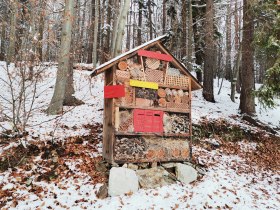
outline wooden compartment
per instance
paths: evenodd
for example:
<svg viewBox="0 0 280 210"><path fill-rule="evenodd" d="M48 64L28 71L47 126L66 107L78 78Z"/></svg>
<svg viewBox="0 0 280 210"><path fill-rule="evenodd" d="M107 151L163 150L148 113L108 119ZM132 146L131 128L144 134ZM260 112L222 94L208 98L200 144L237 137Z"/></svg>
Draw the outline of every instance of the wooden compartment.
<svg viewBox="0 0 280 210"><path fill-rule="evenodd" d="M188 87L189 85L189 80L187 76L176 76L166 75L166 77L164 83L166 85L175 86L184 87Z"/></svg>

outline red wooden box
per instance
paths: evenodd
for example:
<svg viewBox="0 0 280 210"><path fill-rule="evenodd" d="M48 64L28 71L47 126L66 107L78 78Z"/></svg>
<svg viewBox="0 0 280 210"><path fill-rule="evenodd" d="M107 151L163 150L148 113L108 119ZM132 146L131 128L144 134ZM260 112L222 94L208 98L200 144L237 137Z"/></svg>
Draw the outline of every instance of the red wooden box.
<svg viewBox="0 0 280 210"><path fill-rule="evenodd" d="M114 85L110 86L105 86L104 89L104 98L114 98L125 97L125 89L124 85Z"/></svg>
<svg viewBox="0 0 280 210"><path fill-rule="evenodd" d="M146 132L163 133L163 111L146 110L142 109L134 109L133 113L133 117L134 131L137 132Z"/></svg>

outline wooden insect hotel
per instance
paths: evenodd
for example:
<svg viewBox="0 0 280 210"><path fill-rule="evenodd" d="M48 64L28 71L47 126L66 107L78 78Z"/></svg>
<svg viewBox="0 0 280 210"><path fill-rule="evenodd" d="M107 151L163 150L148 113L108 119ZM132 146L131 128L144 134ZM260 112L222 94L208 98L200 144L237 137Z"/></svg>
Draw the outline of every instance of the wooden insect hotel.
<svg viewBox="0 0 280 210"><path fill-rule="evenodd" d="M191 137L192 133L191 116L191 91L202 88L199 83L184 66L172 55L169 52L163 44L166 36L162 36L129 51L103 64L94 70L92 76L105 72L103 138L103 156L106 161L110 163L127 163L183 161L189 160L191 152Z"/></svg>

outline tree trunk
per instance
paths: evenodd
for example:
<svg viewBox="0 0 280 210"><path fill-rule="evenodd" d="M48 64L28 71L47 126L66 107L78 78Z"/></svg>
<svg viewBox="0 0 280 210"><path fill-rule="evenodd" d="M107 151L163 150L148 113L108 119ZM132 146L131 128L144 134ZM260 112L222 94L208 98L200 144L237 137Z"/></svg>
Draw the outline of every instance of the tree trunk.
<svg viewBox="0 0 280 210"><path fill-rule="evenodd" d="M204 86L203 91L203 95L204 99L210 102L215 102L214 98L213 89L213 75L215 63L214 62L214 22L213 24L214 16L214 4L213 0L207 0L206 2L205 29L206 33L205 40L206 47L205 52L204 75L204 79L203 86Z"/></svg>
<svg viewBox="0 0 280 210"><path fill-rule="evenodd" d="M7 59L7 63L15 62L15 57L16 39L16 30L17 22L18 10L17 3L18 2L14 1L12 2L11 3L11 16L9 40L9 45Z"/></svg>
<svg viewBox="0 0 280 210"><path fill-rule="evenodd" d="M192 8L193 24L193 31L195 50L195 61L196 63L201 69L196 69L196 73L198 81L202 83L202 67L204 55L204 47L202 35L203 33L203 29L205 24L202 22L201 26L199 28L199 23L198 25L199 20L203 19L205 14L205 7L200 7L202 8ZM203 0L204 1L199 1L198 4L201 5L205 4L205 1Z"/></svg>
<svg viewBox="0 0 280 210"><path fill-rule="evenodd" d="M45 13L46 1L44 0L40 0L40 13L39 24L40 22L39 27L39 35L38 40L39 38L38 46L37 50L39 54L39 56L38 56L40 61L43 61L43 39L45 18Z"/></svg>
<svg viewBox="0 0 280 210"><path fill-rule="evenodd" d="M181 53L181 57L184 58L185 56L186 59L187 52L187 42L186 44L187 36L187 27L186 29L187 25L187 2L186 0L182 0L182 9L181 13L182 19L182 35L181 44L182 48ZM187 64L187 61L185 58L184 63Z"/></svg>
<svg viewBox="0 0 280 210"><path fill-rule="evenodd" d="M87 4L87 0L84 4L84 6L82 11L81 24L80 35L80 39L79 56L78 55L79 59L79 61L81 64L84 60L84 36L85 24L86 12Z"/></svg>
<svg viewBox="0 0 280 210"><path fill-rule="evenodd" d="M130 0L124 0L124 2L121 8L122 8L121 11L120 16L118 22L117 33L115 45L114 50L114 56L120 55L121 51L122 42L124 34L124 29L126 21L126 17L129 10L130 4Z"/></svg>
<svg viewBox="0 0 280 210"><path fill-rule="evenodd" d="M93 62L92 58L93 60L93 51L94 35L94 31L95 15L95 1L97 0L92 0L91 7L91 11L92 11L90 27L89 34L88 52L87 55L87 63L91 63Z"/></svg>
<svg viewBox="0 0 280 210"><path fill-rule="evenodd" d="M163 18L162 21L163 34L167 33L166 32L166 10L167 12L166 5L166 1L168 0L163 0L163 5L162 18Z"/></svg>
<svg viewBox="0 0 280 210"><path fill-rule="evenodd" d="M118 28L118 23L120 19L121 8L122 8L120 0L114 0L114 9L115 13L114 11L113 22L113 26L112 39L110 53L111 51L111 56L114 56L114 52L116 43L117 34L119 29Z"/></svg>
<svg viewBox="0 0 280 210"><path fill-rule="evenodd" d="M231 48L232 50L231 43L231 1L228 1L227 9L226 24L226 64L225 69L226 73L225 77L227 80L231 80L232 76L231 61Z"/></svg>
<svg viewBox="0 0 280 210"><path fill-rule="evenodd" d="M188 65L187 66L189 71L192 71L192 43L193 29L192 24L193 26L192 10L192 1L189 1L189 18L188 35L188 51L187 56L188 54L187 61Z"/></svg>
<svg viewBox="0 0 280 210"><path fill-rule="evenodd" d="M129 50L131 45L131 37L132 39L131 34L132 18L132 14L129 13L134 13L134 12L132 9L131 12L128 12L127 19L128 24L127 25L127 32L126 45L126 49Z"/></svg>
<svg viewBox="0 0 280 210"><path fill-rule="evenodd" d="M148 5L148 17L149 33L149 37L151 41L153 38L153 28L152 13L152 4L151 0L148 0L147 5L148 3L147 7Z"/></svg>
<svg viewBox="0 0 280 210"><path fill-rule="evenodd" d="M109 59L110 55L109 56L110 51L111 37L111 31L109 26L111 26L112 12L112 0L109 0L108 3L107 10L106 25L107 23L106 30L106 34L105 38L106 42L104 44L104 51L103 55L104 55L103 61L105 62Z"/></svg>
<svg viewBox="0 0 280 210"><path fill-rule="evenodd" d="M5 59L5 48L6 32L6 21L2 21L1 26L1 41L0 56L0 61L4 61Z"/></svg>
<svg viewBox="0 0 280 210"><path fill-rule="evenodd" d="M234 23L234 31L235 29L234 41L235 51L237 51L235 62L235 67L234 69L232 81L236 80L235 83L230 86L236 90L231 89L231 97L232 101L236 100L235 99L232 95L235 94L235 91L239 93L240 93L240 70L241 64L240 66L241 59L241 55L240 30L240 26L239 22L240 20L238 12L238 0L235 0L235 4Z"/></svg>
<svg viewBox="0 0 280 210"><path fill-rule="evenodd" d="M241 55L242 48L240 46L240 50L239 48L236 60L236 63L234 69L233 75L231 83L231 99L234 103L235 101L235 93L236 89L237 77L238 79L240 65Z"/></svg>
<svg viewBox="0 0 280 210"><path fill-rule="evenodd" d="M254 20L249 0L244 0L243 11L243 27L242 54L242 68L241 77L242 77L241 81L242 85L241 86L240 107L241 113L245 113L249 115L253 115L255 112L255 105L253 92L254 88L254 63L253 59L254 51L253 45Z"/></svg>
<svg viewBox="0 0 280 210"><path fill-rule="evenodd" d="M105 25L105 20L107 21L105 16L101 14L105 14L106 6L106 2L108 1L104 0L103 0L102 5L102 9L100 14L99 15L101 19L101 32L99 33L103 34L101 36L100 45L100 49L99 60L100 64L104 63L105 61L105 53L106 55L105 49L106 29L105 27L106 23Z"/></svg>
<svg viewBox="0 0 280 210"><path fill-rule="evenodd" d="M141 35L142 29L142 14L143 4L142 0L139 0L138 3L139 8L138 17L138 23L137 38L137 44L139 47L142 43L142 33Z"/></svg>
<svg viewBox="0 0 280 210"><path fill-rule="evenodd" d="M98 22L99 18L99 0L95 0L95 10L94 27L94 35L93 46L93 50L92 54L93 58L92 57L93 68L95 68L97 63L97 55L98 55L97 51L97 47L98 39L97 41L98 35L98 30L99 20Z"/></svg>
<svg viewBox="0 0 280 210"><path fill-rule="evenodd" d="M64 99L65 99L67 84L69 81L68 77L71 76L71 62L70 64L71 58L70 59L71 50L72 30L74 18L74 14L75 10L74 11L75 0L66 0L62 30L62 34L60 51L60 55L57 74L55 87L54 94L52 98L51 102L47 111L49 115L50 114L53 115L62 113L63 109Z"/></svg>

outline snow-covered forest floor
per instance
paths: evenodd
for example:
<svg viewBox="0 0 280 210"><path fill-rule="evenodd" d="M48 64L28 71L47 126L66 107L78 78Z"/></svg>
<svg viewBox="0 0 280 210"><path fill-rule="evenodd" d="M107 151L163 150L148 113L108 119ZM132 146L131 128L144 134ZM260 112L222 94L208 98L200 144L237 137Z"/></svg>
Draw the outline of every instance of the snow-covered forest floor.
<svg viewBox="0 0 280 210"><path fill-rule="evenodd" d="M99 76L90 80L88 71L74 71L76 97L84 101L84 105L73 107L66 107L62 116L47 116L45 112L53 94L56 72L56 67L52 66L45 70L37 89L38 93L34 105L35 109L28 123L26 136L12 140L2 137L0 147L0 209L7 209L137 209L267 209L279 209L280 201L279 188L280 184L279 163L279 137L271 135L257 128L242 120L238 114L239 94L234 104L230 99L230 83L224 81L220 96L218 95L217 80L215 80L215 95L216 103L209 103L203 100L201 90L193 92L192 116L195 124L202 125L202 129L194 128L195 142L193 149L195 162L205 168L206 174L190 185L178 184L150 190L140 190L136 193L99 200L95 194L103 182L107 180L108 172L101 163L102 140L103 76ZM279 133L280 123L280 100L275 110L264 110L257 104L257 116L259 120L268 124ZM11 129L11 125L0 115L1 132ZM211 121L217 123L220 127L207 135L201 131L211 128ZM5 72L4 63L0 63L0 76L4 78ZM1 83L1 92L9 98L9 90L4 88ZM233 139L225 130L230 128L235 137ZM248 135L242 135L241 131L245 131ZM14 166L13 170L8 166Z"/></svg>

